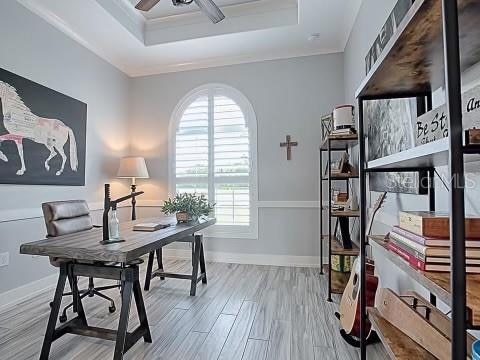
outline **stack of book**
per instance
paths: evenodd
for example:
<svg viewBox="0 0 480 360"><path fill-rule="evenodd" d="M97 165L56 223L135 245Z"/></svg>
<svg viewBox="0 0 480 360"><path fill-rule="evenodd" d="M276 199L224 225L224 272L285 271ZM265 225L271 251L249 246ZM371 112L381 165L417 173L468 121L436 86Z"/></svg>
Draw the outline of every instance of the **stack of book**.
<svg viewBox="0 0 480 360"><path fill-rule="evenodd" d="M170 226L170 224L152 223L141 223L139 224L135 224L133 228L134 232L135 231L152 232L160 230L166 228Z"/></svg>
<svg viewBox="0 0 480 360"><path fill-rule="evenodd" d="M345 128L341 129L338 129L331 131L330 135L354 135L356 134L356 130L352 128Z"/></svg>
<svg viewBox="0 0 480 360"><path fill-rule="evenodd" d="M399 212L399 226L394 226L389 235L388 248L395 253L407 261L414 267L423 271L451 272L451 265L449 230L449 219L448 214L443 214L432 212ZM480 273L480 217L467 217L465 220L466 241L465 239L467 263L466 271L469 273Z"/></svg>

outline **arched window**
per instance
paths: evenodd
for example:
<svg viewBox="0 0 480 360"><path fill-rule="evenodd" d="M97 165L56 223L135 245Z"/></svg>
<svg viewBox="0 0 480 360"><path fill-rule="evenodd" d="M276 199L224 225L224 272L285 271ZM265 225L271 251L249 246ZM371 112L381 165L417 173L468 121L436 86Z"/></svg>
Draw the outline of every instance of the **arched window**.
<svg viewBox="0 0 480 360"><path fill-rule="evenodd" d="M194 192L206 195L210 201L216 203L215 212L217 224L212 235L238 237L256 237L257 228L256 149L256 120L254 111L248 100L238 91L225 85L211 84L196 89L187 95L179 104L174 112L170 130L170 164L170 193Z"/></svg>

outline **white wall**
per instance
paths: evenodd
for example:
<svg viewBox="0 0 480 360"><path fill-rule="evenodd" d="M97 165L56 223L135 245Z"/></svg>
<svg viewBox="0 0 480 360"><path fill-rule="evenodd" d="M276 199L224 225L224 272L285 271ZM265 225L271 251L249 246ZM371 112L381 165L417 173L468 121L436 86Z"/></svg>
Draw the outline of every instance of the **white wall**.
<svg viewBox="0 0 480 360"><path fill-rule="evenodd" d="M55 271L48 263L48 259L31 257L19 254L20 243L41 239L46 232L41 215L40 204L46 201L76 198L83 198L92 203L103 201L102 184L113 178L116 171L118 158L128 150L128 134L127 129L129 78L125 75L27 10L15 1L0 1L0 67L77 99L88 104L86 175L86 187L0 185L0 253L10 252L10 266L0 268L0 293L51 274ZM115 192L128 192L126 184L115 183Z"/></svg>
<svg viewBox="0 0 480 360"><path fill-rule="evenodd" d="M132 79L131 133L132 137L132 153L146 155L152 180L142 181L141 186L146 192L145 200L160 200L168 197L168 127L173 110L182 97L196 87L209 83L224 83L241 91L251 102L256 113L258 129L259 238L254 240L236 239L208 239L207 251L262 255L264 260L270 255L282 262L307 263L318 264L319 245L318 238L318 209L298 207L306 205L297 202L307 201L312 206L318 199L318 148L320 141L320 116L330 111L335 105L343 102L343 54L333 54L284 60L263 62L139 78ZM293 150L293 161L286 161L286 151L278 146L288 133L300 144ZM142 209L144 215L159 212L158 208ZM261 205L268 201L268 208Z"/></svg>

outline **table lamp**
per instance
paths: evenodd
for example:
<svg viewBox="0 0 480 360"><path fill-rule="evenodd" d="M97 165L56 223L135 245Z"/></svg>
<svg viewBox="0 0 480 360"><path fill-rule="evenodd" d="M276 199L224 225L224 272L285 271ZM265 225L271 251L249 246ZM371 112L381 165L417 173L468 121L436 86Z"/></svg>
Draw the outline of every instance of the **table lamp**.
<svg viewBox="0 0 480 360"><path fill-rule="evenodd" d="M117 175L118 178L132 178L131 191L133 195L136 191L136 178L149 178L148 170L145 161L144 157L138 157L128 156L130 157L125 157L120 160L120 164ZM135 196L132 196L132 220L136 220L136 201Z"/></svg>

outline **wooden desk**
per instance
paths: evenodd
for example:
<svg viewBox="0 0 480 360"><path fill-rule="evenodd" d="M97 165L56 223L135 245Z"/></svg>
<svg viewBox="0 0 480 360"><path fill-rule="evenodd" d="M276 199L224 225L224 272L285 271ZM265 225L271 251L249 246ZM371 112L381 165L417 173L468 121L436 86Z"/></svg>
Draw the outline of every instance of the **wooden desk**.
<svg viewBox="0 0 480 360"><path fill-rule="evenodd" d="M144 222L165 222L165 218L132 221L121 224L121 237L125 242L106 245L101 245L102 235L102 229L96 229L24 244L20 248L20 254L37 255L64 258L72 260L62 264L40 357L41 360L48 360L52 342L68 333L111 340L116 342L113 360L123 359L124 353L143 337L145 342L152 342L139 279L139 270L137 265L128 265L128 263L171 243L190 237L199 231L215 223L216 219L206 219L192 224L176 224L164 229L154 232L133 232L133 224ZM88 325L78 290L77 276L83 276L116 280L122 282L122 303L118 331L94 327ZM56 323L67 278L72 289L74 301L74 307L77 313L76 317L56 328ZM131 333L127 332L130 307L132 295L134 296L140 323L139 327ZM105 265L110 262L118 262L120 266Z"/></svg>

